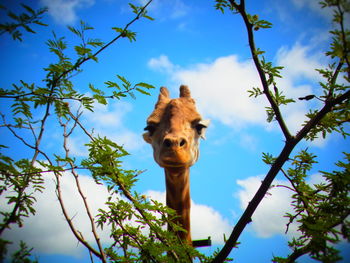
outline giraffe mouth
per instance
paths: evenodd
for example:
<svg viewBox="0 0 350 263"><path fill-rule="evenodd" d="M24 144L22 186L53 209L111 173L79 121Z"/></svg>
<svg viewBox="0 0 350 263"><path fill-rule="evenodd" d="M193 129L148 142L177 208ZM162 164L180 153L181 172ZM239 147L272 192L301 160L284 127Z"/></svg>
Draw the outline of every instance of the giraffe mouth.
<svg viewBox="0 0 350 263"><path fill-rule="evenodd" d="M183 154L173 151L167 151L167 152L162 154L160 159L161 163L161 166L168 167L183 167L188 166L188 165L190 162L185 154Z"/></svg>
<svg viewBox="0 0 350 263"><path fill-rule="evenodd" d="M170 161L163 161L163 162L162 166L165 167L184 167L189 166L185 163L176 162Z"/></svg>

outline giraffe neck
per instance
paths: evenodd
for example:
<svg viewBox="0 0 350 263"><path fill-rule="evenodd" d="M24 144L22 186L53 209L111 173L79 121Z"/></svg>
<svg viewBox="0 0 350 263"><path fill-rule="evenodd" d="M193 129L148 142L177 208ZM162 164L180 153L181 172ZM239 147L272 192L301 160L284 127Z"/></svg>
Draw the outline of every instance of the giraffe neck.
<svg viewBox="0 0 350 263"><path fill-rule="evenodd" d="M178 236L183 240L187 240L190 245L191 243L190 214L190 207L191 203L190 192L190 182L189 177L190 171L188 167L183 168L165 168L166 190L166 202L167 206L175 210L179 217L177 222L188 232L177 232Z"/></svg>

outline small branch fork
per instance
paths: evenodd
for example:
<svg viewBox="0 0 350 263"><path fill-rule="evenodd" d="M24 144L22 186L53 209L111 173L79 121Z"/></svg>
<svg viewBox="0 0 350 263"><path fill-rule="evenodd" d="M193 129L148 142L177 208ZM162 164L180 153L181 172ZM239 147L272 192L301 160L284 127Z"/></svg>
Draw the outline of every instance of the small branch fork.
<svg viewBox="0 0 350 263"><path fill-rule="evenodd" d="M291 135L284 121L279 108L277 104L271 95L265 73L261 65L256 51L253 32L253 27L248 18L245 8L245 1L243 0L238 4L233 0L229 0L231 4L242 16L248 32L248 39L251 53L261 81L263 86L264 93L273 109L277 120L286 140L285 145L276 160L271 167L258 190L252 199L241 217L233 229L229 238L222 249L217 255L212 262L215 263L220 263L225 261L231 251L236 245L241 234L247 225L252 221L252 217L256 209L268 191L272 183L276 176L281 170L286 161L288 160L291 153L295 147L310 131L314 127L319 124L322 119L328 113L336 106L350 99L350 89L337 97L329 96L324 105L317 113L314 117L310 119L300 131L294 136ZM342 65L342 62L340 61L331 81L335 82ZM302 253L302 251L295 251L296 254Z"/></svg>

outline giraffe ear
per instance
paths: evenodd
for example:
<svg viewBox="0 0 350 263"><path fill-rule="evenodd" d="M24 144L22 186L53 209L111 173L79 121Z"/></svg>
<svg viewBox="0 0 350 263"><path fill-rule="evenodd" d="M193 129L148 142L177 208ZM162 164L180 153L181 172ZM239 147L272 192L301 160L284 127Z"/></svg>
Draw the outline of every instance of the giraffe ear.
<svg viewBox="0 0 350 263"><path fill-rule="evenodd" d="M180 88L180 97L185 98L191 98L191 94L189 89L188 86L184 85L181 85Z"/></svg>
<svg viewBox="0 0 350 263"><path fill-rule="evenodd" d="M143 135L143 139L148 143L151 144L152 142L152 140L149 132L145 132Z"/></svg>

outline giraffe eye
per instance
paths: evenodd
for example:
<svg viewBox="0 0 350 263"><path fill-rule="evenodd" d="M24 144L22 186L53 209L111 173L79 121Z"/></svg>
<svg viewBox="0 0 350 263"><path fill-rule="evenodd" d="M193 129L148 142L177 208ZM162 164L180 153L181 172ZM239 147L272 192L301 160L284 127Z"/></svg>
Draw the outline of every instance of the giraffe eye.
<svg viewBox="0 0 350 263"><path fill-rule="evenodd" d="M197 132L197 133L201 138L205 139L205 136L206 128L209 126L210 120L198 120L194 122L193 126Z"/></svg>
<svg viewBox="0 0 350 263"><path fill-rule="evenodd" d="M204 127L205 129L206 127L206 126L200 123L199 123L195 125L195 128L199 136L200 135L201 135Z"/></svg>
<svg viewBox="0 0 350 263"><path fill-rule="evenodd" d="M144 129L144 130L149 132L150 136L152 136L156 129L156 124L148 124Z"/></svg>

